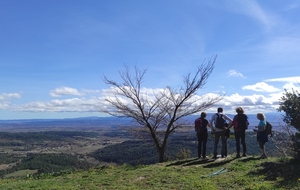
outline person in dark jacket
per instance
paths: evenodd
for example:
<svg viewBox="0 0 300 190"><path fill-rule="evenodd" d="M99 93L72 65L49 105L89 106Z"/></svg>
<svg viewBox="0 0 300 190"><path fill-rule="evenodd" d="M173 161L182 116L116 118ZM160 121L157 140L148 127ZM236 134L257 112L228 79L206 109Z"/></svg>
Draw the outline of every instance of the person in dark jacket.
<svg viewBox="0 0 300 190"><path fill-rule="evenodd" d="M198 158L201 158L201 155L203 159L207 159L206 154L206 146L208 137L208 133L207 126L210 127L210 125L206 118L206 113L204 112L202 112L199 118L196 119L194 123L195 123L195 130L197 134L198 142Z"/></svg>
<svg viewBox="0 0 300 190"><path fill-rule="evenodd" d="M245 157L247 156L246 152L246 150L247 152L245 139L246 135L246 131L248 128L249 123L248 118L248 117L245 113L244 115L244 111L242 107L237 107L236 109L237 115L234 116L232 124L229 127L229 128L233 126L234 130L235 139L236 143L236 158L240 158L240 144L241 144L243 149L243 153L242 156Z"/></svg>

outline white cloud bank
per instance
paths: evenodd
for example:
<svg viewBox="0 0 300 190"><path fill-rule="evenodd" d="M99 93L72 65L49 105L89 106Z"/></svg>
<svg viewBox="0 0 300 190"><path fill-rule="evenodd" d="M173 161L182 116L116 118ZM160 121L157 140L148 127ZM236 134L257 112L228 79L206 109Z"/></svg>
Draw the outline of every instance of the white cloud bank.
<svg viewBox="0 0 300 190"><path fill-rule="evenodd" d="M113 98L116 89L112 88L97 90L79 90L75 88L67 87L60 87L50 92L51 97L60 97L60 99L55 99L43 102L39 101L31 102L23 104L13 105L11 103L12 99L21 98L21 94L17 93L4 93L0 94L0 109L5 110L5 109L20 112L80 112L84 113L91 112L98 112L103 108L109 106L105 100L107 98ZM247 85L241 88L244 90L249 90L257 93L252 94L242 95L238 93L227 95L212 108L205 111L210 112L210 111L215 112L215 107L221 106L231 111L225 111L228 113L234 113L235 108L238 106L243 106L248 113L254 113L259 111L268 112L275 112L284 89L290 90L288 89L300 90L299 85L296 84L300 77L289 77L287 78L280 78L268 79L263 82L259 82L253 85ZM142 88L142 92L143 98L147 98L152 99L154 94L160 93L165 89L160 89ZM279 88L268 84L267 82L283 82L284 84ZM219 95L215 93L207 93L200 97L205 101L205 97L211 97ZM123 102L130 104L131 102L124 99ZM76 98L70 98L69 96L81 96ZM233 70L232 69L232 73L239 73ZM194 97L199 99L199 96Z"/></svg>
<svg viewBox="0 0 300 190"><path fill-rule="evenodd" d="M109 106L104 100L106 98L113 98L114 93L115 89L111 88L102 90L102 93L95 97L95 92L99 93L99 91L89 90L81 90L85 91L84 96L79 90L72 88L67 88L67 87L63 89L72 89L71 92L75 92L75 94L79 94L83 97L78 98L74 98L56 99L44 102L36 101L38 102L32 102L20 105L14 105L10 106L10 110L22 112L99 112L103 108ZM236 93L231 95L227 96L221 101L213 107L220 106L225 107L229 110L235 111L234 110L236 106L242 106L247 107L250 109L255 109L259 108L266 109L267 107L272 109L271 111L275 111L271 106L278 104L278 96L272 95L267 96L258 94L250 95L241 95ZM164 89L155 89L143 88L142 90L143 98L148 98L150 101L153 97L153 94L160 93ZM196 99L200 97L204 102L206 97L211 97L218 96L218 94L210 93L209 94L205 94L201 97L196 95ZM123 102L130 104L130 101L124 99ZM194 104L200 103L199 101ZM65 93L59 93L62 94L67 94ZM91 92L89 94L86 92ZM90 94L93 94L91 97Z"/></svg>
<svg viewBox="0 0 300 190"><path fill-rule="evenodd" d="M250 90L258 92L277 92L282 90L280 89L279 89L264 82L260 82L258 83L257 83L253 85L248 85L241 88L244 90Z"/></svg>

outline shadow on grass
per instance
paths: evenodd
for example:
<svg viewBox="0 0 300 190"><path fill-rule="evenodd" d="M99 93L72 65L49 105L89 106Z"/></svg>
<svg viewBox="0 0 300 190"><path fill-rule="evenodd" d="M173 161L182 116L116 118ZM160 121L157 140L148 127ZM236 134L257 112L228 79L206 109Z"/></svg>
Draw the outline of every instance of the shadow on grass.
<svg viewBox="0 0 300 190"><path fill-rule="evenodd" d="M205 168L212 168L220 166L225 165L230 162L234 160L234 159L227 158L223 160L216 160L213 162L209 164L202 166Z"/></svg>
<svg viewBox="0 0 300 190"><path fill-rule="evenodd" d="M202 167L210 168L227 164L228 163L234 159L227 158L225 159L203 159L193 158L195 159L191 159L185 160L177 161L173 163L166 165L167 167L172 166L180 165L183 166L190 166L195 165L206 164Z"/></svg>
<svg viewBox="0 0 300 190"><path fill-rule="evenodd" d="M186 166L197 165L211 162L215 161L213 160L206 159L206 160L201 159L195 158L194 159L190 159L177 161L173 163L166 165L167 167L172 166L178 166L176 165Z"/></svg>
<svg viewBox="0 0 300 190"><path fill-rule="evenodd" d="M167 167L172 166L181 165L191 162L198 160L198 158L192 158L194 159L190 159L177 161L173 163L166 165Z"/></svg>
<svg viewBox="0 0 300 190"><path fill-rule="evenodd" d="M294 160L290 160L287 164L287 162L269 162L267 161L260 164L258 169L256 171L250 172L249 171L249 175L257 176L259 175L263 175L265 176L265 180L272 181L279 181L277 185L279 189L279 187L289 187L294 188L295 186L300 187L299 178L300 180L300 163Z"/></svg>
<svg viewBox="0 0 300 190"><path fill-rule="evenodd" d="M239 161L243 162L246 162L255 160L259 160L262 158L258 157L246 157L248 158L244 158Z"/></svg>
<svg viewBox="0 0 300 190"><path fill-rule="evenodd" d="M194 165L205 164L210 162L214 162L214 160L210 159L203 160L199 159L198 160L181 165L184 166L190 166Z"/></svg>

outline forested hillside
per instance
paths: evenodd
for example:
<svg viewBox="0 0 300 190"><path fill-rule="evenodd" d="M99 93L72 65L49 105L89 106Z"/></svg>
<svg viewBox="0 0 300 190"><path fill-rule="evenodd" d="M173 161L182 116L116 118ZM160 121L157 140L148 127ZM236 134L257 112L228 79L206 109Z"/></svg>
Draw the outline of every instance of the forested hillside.
<svg viewBox="0 0 300 190"><path fill-rule="evenodd" d="M151 143L151 141L139 140L129 140L122 143L109 146L107 146L92 153L90 155L101 161L108 162L112 162L120 164L124 164L125 163L134 165L145 164L150 164L157 163L157 154L155 149ZM182 132L173 135L170 139L168 145L167 155L169 160L173 160L187 158L192 158L197 156L197 139L195 133L191 132ZM284 142L287 138L286 134L274 132L274 136L270 138L268 143L266 143L266 150L268 155L274 157L280 157L284 155L283 152L285 149L286 144ZM247 154L253 156L259 156L261 153L256 138L256 133L249 131L246 134ZM228 141L228 153L235 155L236 150L235 145L234 135L231 133L231 137ZM207 154L212 156L213 148L213 142L214 138L210 136L207 143ZM221 149L221 143L219 143L219 154ZM115 135L118 135L117 131Z"/></svg>

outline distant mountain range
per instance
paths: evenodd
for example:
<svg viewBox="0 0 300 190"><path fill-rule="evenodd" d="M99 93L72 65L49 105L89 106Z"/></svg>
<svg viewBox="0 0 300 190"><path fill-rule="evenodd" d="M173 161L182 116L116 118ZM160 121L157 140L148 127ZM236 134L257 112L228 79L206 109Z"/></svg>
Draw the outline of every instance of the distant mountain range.
<svg viewBox="0 0 300 190"><path fill-rule="evenodd" d="M77 127L81 126L82 127L86 126L91 127L107 127L126 126L134 124L130 118L105 117L80 117L78 118L56 119L31 119L9 120L0 120L0 128L4 126L6 127L11 126L11 127L15 126L24 127L35 127L33 126L42 127L58 126L69 127ZM279 130L280 123L283 123L282 119L280 119L280 116L277 112L272 114L266 114L267 119L273 126L275 130ZM249 119L249 130L252 130L259 122L256 117L256 114L247 114ZM186 120L192 124L197 117L200 117L197 115L194 115L185 117ZM207 115L207 119L209 120L213 114L213 113ZM228 114L229 117L233 118L235 115Z"/></svg>

